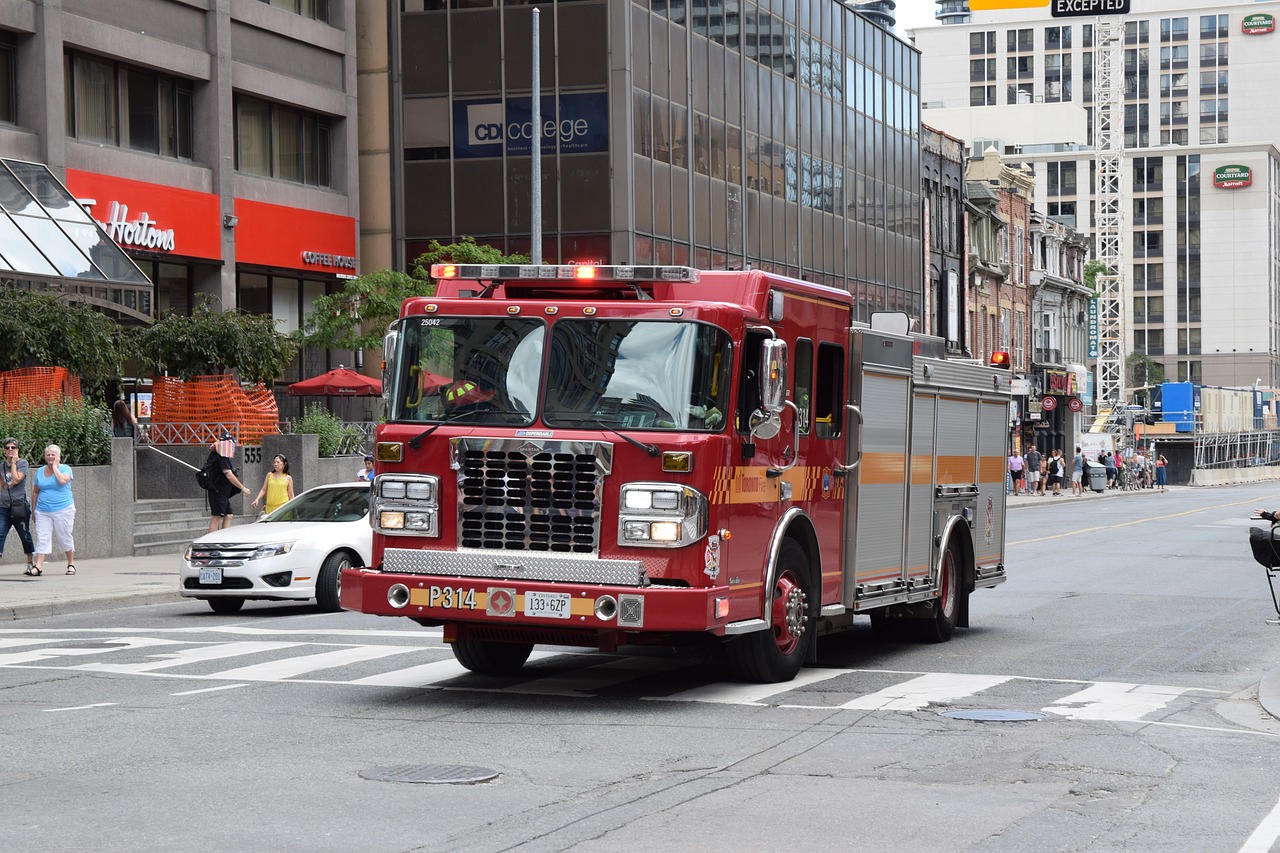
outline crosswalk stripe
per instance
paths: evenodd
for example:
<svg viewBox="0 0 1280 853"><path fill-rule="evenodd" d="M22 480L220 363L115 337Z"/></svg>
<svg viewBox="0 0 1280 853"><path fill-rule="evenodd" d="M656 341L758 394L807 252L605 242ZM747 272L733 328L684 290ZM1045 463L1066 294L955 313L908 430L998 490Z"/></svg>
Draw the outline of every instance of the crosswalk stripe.
<svg viewBox="0 0 1280 853"><path fill-rule="evenodd" d="M920 710L931 704L947 703L1009 681L1012 677L1008 676L933 673L923 675L878 691L858 697L839 706L846 709L912 711Z"/></svg>
<svg viewBox="0 0 1280 853"><path fill-rule="evenodd" d="M323 653L300 656L227 670L211 674L206 677L251 681L271 681L290 678L319 670L337 667L417 651L415 646L356 646Z"/></svg>
<svg viewBox="0 0 1280 853"><path fill-rule="evenodd" d="M93 662L79 665L71 668L91 671L130 674L151 672L196 663L297 647L304 644L298 643L266 642L250 642L246 641L207 646L186 647L174 652L152 658L160 658L136 663L118 663Z"/></svg>
<svg viewBox="0 0 1280 853"><path fill-rule="evenodd" d="M1165 707L1174 699L1186 692L1187 688L1168 686L1105 682L1099 682L1061 699L1041 710L1076 720L1139 721L1146 715Z"/></svg>
<svg viewBox="0 0 1280 853"><path fill-rule="evenodd" d="M128 637L106 641L112 644L108 647L94 648L62 647L58 646L23 651L0 655L0 666L5 666L37 662L65 656L73 657L99 655L139 648L179 645L181 641L144 637Z"/></svg>
<svg viewBox="0 0 1280 853"><path fill-rule="evenodd" d="M665 697L644 697L655 700L668 701L706 702L729 704L759 704L771 696L850 673L855 670L810 668L801 670L792 681L772 684L739 684L717 683L695 688Z"/></svg>

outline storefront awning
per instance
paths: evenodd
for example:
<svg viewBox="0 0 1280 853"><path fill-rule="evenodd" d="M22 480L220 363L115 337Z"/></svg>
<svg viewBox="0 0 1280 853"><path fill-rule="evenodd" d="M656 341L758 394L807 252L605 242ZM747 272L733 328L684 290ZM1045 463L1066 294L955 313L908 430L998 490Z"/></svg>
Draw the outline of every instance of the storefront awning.
<svg viewBox="0 0 1280 853"><path fill-rule="evenodd" d="M142 319L151 318L126 307L118 297L119 290L150 291L154 286L128 256L85 211L45 165L0 158L0 277L10 277L18 281L47 282L67 293L68 297Z"/></svg>

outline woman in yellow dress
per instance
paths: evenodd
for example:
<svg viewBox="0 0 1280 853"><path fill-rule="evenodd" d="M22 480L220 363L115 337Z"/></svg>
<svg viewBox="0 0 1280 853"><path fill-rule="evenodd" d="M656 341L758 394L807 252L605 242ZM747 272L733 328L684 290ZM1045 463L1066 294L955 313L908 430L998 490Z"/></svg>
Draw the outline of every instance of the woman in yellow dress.
<svg viewBox="0 0 1280 853"><path fill-rule="evenodd" d="M252 501L252 506L256 509L265 496L264 514L269 514L294 497L294 486L292 478L289 474L289 464L286 457L279 454L273 457L272 470L265 476L263 485L256 498Z"/></svg>

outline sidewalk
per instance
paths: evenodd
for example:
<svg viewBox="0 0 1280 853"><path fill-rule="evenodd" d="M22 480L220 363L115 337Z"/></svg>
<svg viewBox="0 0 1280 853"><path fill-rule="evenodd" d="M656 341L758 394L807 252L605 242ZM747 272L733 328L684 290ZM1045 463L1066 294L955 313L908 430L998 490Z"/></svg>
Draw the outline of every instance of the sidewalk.
<svg viewBox="0 0 1280 853"><path fill-rule="evenodd" d="M1007 506L1011 509L1026 506L1035 506L1066 502L1079 503L1123 497L1146 495L1162 496L1158 489L1119 490L1112 489L1099 493L1087 490L1083 496L1072 496L1071 487L1069 482L1061 487L1061 496L1055 497L1050 490L1044 496L1020 494L1007 494ZM1166 494L1191 488L1187 486L1167 486Z"/></svg>
<svg viewBox="0 0 1280 853"><path fill-rule="evenodd" d="M179 601L177 574L182 557L181 553L77 561L77 575L65 576L65 558L59 553L47 558L42 577L29 577L23 574L25 566L17 562L0 566L0 624L12 620Z"/></svg>

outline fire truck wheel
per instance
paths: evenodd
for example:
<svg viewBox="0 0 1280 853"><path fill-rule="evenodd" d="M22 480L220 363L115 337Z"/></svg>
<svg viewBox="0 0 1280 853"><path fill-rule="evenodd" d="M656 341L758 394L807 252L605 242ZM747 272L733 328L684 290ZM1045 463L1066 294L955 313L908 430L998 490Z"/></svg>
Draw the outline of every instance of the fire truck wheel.
<svg viewBox="0 0 1280 853"><path fill-rule="evenodd" d="M352 566L352 555L348 552L337 552L328 556L322 565L316 580L316 600L320 610L326 612L341 612L340 597L341 571Z"/></svg>
<svg viewBox="0 0 1280 853"><path fill-rule="evenodd" d="M775 683L788 681L795 677L805 662L814 636L813 626L817 615L818 596L808 559L803 549L794 540L786 540L780 550L776 575L768 615L771 629L742 635L734 639L728 646L729 660L736 674L744 680L762 683Z"/></svg>
<svg viewBox="0 0 1280 853"><path fill-rule="evenodd" d="M469 670L481 674L507 674L519 670L527 660L533 648L532 644L511 644L458 638L451 645L454 654L459 663Z"/></svg>
<svg viewBox="0 0 1280 853"><path fill-rule="evenodd" d="M939 571L940 594L935 601L933 618L927 619L915 620L913 626L918 632L919 638L926 642L946 642L951 638L957 625L961 596L959 568L961 563L961 555L959 547L953 539L948 544L947 549L942 556Z"/></svg>

